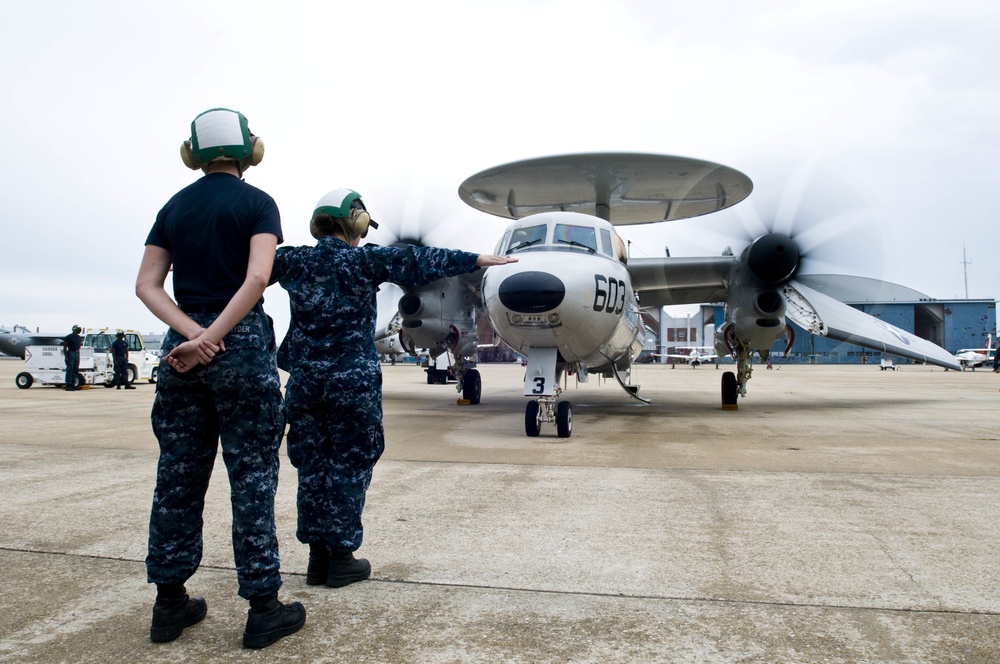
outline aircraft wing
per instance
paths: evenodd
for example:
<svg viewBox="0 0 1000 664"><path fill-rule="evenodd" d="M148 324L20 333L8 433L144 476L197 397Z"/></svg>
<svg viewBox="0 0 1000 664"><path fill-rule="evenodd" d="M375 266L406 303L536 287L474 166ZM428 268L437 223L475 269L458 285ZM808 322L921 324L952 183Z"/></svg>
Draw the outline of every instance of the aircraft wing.
<svg viewBox="0 0 1000 664"><path fill-rule="evenodd" d="M631 259L627 266L635 290L643 307L652 307L685 304L696 304L725 301L726 297L725 281L735 260L732 256L694 258L672 257Z"/></svg>
<svg viewBox="0 0 1000 664"><path fill-rule="evenodd" d="M806 279L794 279L783 287L783 293L788 301L787 317L811 333L952 369L962 369L956 358L939 346L862 312L805 284ZM726 301L729 275L735 259L729 256L702 258L642 258L629 261L628 268L642 307ZM899 296L906 300L915 291L883 282L859 279L856 283L836 283L838 295L859 294L874 283L881 285L882 289L895 287ZM808 280L813 285L833 288L834 281L822 274Z"/></svg>
<svg viewBox="0 0 1000 664"><path fill-rule="evenodd" d="M905 286L881 280L851 275L829 274L811 274L809 275L797 275L796 280L808 287L842 302L865 302L918 301L931 299L928 295Z"/></svg>
<svg viewBox="0 0 1000 664"><path fill-rule="evenodd" d="M814 334L887 352L911 359L961 371L961 366L956 358L939 346L882 321L810 288L799 281L793 280L782 288L788 304L786 315L802 328Z"/></svg>

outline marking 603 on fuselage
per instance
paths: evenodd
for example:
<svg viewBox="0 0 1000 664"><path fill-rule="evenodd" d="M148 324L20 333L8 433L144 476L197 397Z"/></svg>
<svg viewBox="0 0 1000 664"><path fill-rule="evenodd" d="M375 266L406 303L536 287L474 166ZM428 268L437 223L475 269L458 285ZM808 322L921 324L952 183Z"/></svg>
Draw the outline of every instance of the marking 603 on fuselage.
<svg viewBox="0 0 1000 664"><path fill-rule="evenodd" d="M594 274L595 290L593 306L593 310L598 312L602 311L618 315L624 311L627 293L629 288L623 280L605 276L600 274Z"/></svg>

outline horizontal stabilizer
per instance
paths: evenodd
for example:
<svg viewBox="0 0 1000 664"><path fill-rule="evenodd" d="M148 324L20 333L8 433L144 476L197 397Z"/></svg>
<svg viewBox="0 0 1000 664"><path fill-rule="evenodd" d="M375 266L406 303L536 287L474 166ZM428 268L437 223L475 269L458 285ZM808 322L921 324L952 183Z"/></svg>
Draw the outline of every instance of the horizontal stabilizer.
<svg viewBox="0 0 1000 664"><path fill-rule="evenodd" d="M896 327L810 288L799 281L792 280L783 290L787 303L786 315L794 322L811 333L916 360L960 371L961 366L952 355L939 346Z"/></svg>

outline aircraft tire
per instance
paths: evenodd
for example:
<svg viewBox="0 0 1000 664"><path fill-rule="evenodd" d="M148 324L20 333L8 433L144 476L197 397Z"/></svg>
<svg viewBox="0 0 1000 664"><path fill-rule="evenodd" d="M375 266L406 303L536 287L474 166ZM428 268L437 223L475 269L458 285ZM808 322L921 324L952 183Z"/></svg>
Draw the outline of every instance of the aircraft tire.
<svg viewBox="0 0 1000 664"><path fill-rule="evenodd" d="M738 396L738 388L735 373L730 371L725 371L722 376L721 386L722 394L722 406L732 405L736 405Z"/></svg>
<svg viewBox="0 0 1000 664"><path fill-rule="evenodd" d="M22 389L26 389L30 388L34 381L33 377L30 373L22 372L17 374L15 378L15 383L18 388Z"/></svg>
<svg viewBox="0 0 1000 664"><path fill-rule="evenodd" d="M473 405L479 404L481 399L481 376L477 369L471 369L465 372L463 383L463 398L468 401Z"/></svg>
<svg viewBox="0 0 1000 664"><path fill-rule="evenodd" d="M564 401L558 403L556 415L557 433L559 438L569 438L572 432L572 407L570 402Z"/></svg>
<svg viewBox="0 0 1000 664"><path fill-rule="evenodd" d="M537 401L530 401L526 404L525 417L525 431L527 436L532 437L537 437L540 433L540 422L538 421L539 405Z"/></svg>

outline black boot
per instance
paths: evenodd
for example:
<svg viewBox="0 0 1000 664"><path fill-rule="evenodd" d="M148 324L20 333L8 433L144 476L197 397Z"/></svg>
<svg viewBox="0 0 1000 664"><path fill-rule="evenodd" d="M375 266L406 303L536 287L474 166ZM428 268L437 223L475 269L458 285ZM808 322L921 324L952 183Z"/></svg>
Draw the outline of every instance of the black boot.
<svg viewBox="0 0 1000 664"><path fill-rule="evenodd" d="M207 602L201 597L188 597L183 585L171 584L158 585L159 591L153 607L150 639L154 642L167 642L172 641L179 637L185 628L200 622L205 616L207 612Z"/></svg>
<svg viewBox="0 0 1000 664"><path fill-rule="evenodd" d="M311 543L309 557L306 579L307 585L321 585L326 583L328 574L329 562L329 548L323 543Z"/></svg>
<svg viewBox="0 0 1000 664"><path fill-rule="evenodd" d="M250 608L243 638L243 647L248 648L264 648L274 643L283 637L294 633L302 628L306 620L306 612L302 604L298 602L292 602L286 605L282 604L275 594L263 597L250 598Z"/></svg>
<svg viewBox="0 0 1000 664"><path fill-rule="evenodd" d="M371 571L371 565L367 559L356 559L351 551L339 550L331 550L326 585L330 587L342 587L369 578Z"/></svg>

